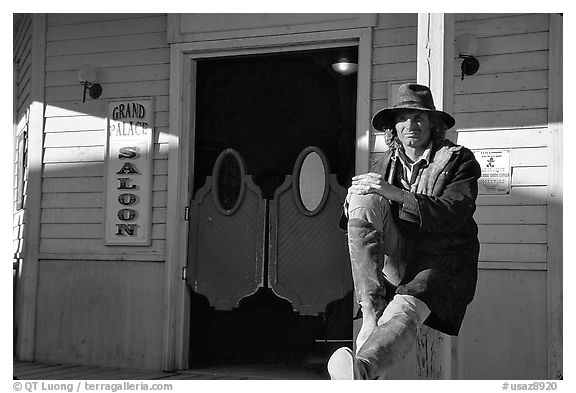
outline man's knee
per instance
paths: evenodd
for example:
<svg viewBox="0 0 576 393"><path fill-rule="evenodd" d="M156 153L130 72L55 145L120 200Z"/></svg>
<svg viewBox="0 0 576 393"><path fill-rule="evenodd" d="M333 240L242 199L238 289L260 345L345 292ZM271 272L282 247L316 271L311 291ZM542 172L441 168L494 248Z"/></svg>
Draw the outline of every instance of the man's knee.
<svg viewBox="0 0 576 393"><path fill-rule="evenodd" d="M384 203L389 204L388 200L379 194L375 193L370 193L362 195L354 194L349 195L349 199L348 201L349 205L349 209L352 210L356 208L372 208L379 207L380 204Z"/></svg>
<svg viewBox="0 0 576 393"><path fill-rule="evenodd" d="M374 224L381 230L381 226L384 219L388 214L390 207L390 203L387 199L380 195L375 193L369 193L371 194L359 195L353 194L349 196L348 205L348 218L350 219L354 218L366 220Z"/></svg>

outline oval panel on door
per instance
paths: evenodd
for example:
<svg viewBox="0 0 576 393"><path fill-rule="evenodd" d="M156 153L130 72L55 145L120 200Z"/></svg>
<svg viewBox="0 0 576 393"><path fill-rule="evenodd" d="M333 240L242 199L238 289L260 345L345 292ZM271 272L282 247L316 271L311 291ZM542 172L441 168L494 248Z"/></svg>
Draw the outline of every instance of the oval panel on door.
<svg viewBox="0 0 576 393"><path fill-rule="evenodd" d="M311 216L315 215L321 211L327 199L329 190L329 171L328 162L322 150L314 146L310 146L303 150L296 161L293 173L293 188L295 201L300 211L307 216Z"/></svg>
<svg viewBox="0 0 576 393"><path fill-rule="evenodd" d="M232 215L238 208L241 204L244 193L245 181L245 166L242 158L236 150L232 149L225 149L218 157L214 165L212 176L212 194L215 205L222 214L227 215Z"/></svg>

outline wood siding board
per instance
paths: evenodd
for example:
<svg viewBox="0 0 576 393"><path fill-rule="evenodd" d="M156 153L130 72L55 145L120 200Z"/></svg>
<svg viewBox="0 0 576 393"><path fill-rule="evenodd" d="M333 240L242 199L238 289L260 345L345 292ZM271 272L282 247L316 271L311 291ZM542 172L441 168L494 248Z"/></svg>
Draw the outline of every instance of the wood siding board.
<svg viewBox="0 0 576 393"><path fill-rule="evenodd" d="M408 45L415 44L417 40L417 27L401 27L393 29L373 30L373 48L388 47L402 45Z"/></svg>
<svg viewBox="0 0 576 393"><path fill-rule="evenodd" d="M30 35L25 36L25 41L22 42L18 50L13 57L13 61L23 66L25 64L31 62L32 42L32 36Z"/></svg>
<svg viewBox="0 0 576 393"><path fill-rule="evenodd" d="M416 55L416 45L414 44L412 45L407 45L388 47L377 48L373 49L372 65L376 65L383 64L404 63L411 62L415 61Z"/></svg>
<svg viewBox="0 0 576 393"><path fill-rule="evenodd" d="M103 206L103 197L102 193L51 193L51 194L42 194L42 208L85 208L99 208Z"/></svg>
<svg viewBox="0 0 576 393"><path fill-rule="evenodd" d="M155 64L149 65L145 65L126 67L115 67L101 68L97 70L97 79L99 83L103 85L113 83L139 82L146 81L169 80L169 64ZM72 70L67 70L63 71L54 71L46 73L46 87L67 86L78 86L79 82L76 76L76 72Z"/></svg>
<svg viewBox="0 0 576 393"><path fill-rule="evenodd" d="M72 25L57 25L49 26L47 30L47 42L53 41L66 40L73 36L77 39L97 37L121 36L129 34L139 34L157 32L165 32L167 27L165 15L142 18L117 20L109 21L90 22Z"/></svg>
<svg viewBox="0 0 576 393"><path fill-rule="evenodd" d="M416 67L416 62L407 62L405 63L384 64L378 65L373 66L372 82L383 81L400 81L411 80L415 79Z"/></svg>
<svg viewBox="0 0 576 393"><path fill-rule="evenodd" d="M167 207L167 191L154 191L152 194L152 207L154 208L158 207L165 208Z"/></svg>
<svg viewBox="0 0 576 393"><path fill-rule="evenodd" d="M89 131L65 132L51 132L45 134L44 147L61 147L84 146L101 146L106 144L106 131L102 129L103 130Z"/></svg>
<svg viewBox="0 0 576 393"><path fill-rule="evenodd" d="M105 37L78 39L74 38L75 39L47 42L47 56L75 55L91 53L100 53L104 47L107 52L116 52L130 50L138 50L147 49L164 48L168 46L166 39L166 31L162 31L153 33L137 34L139 33L110 37Z"/></svg>
<svg viewBox="0 0 576 393"><path fill-rule="evenodd" d="M371 95L373 100L386 100L388 96L388 88L389 82L387 81L382 81L378 82L373 82L372 84Z"/></svg>
<svg viewBox="0 0 576 393"><path fill-rule="evenodd" d="M478 39L478 49L475 54L475 56L489 56L501 54L519 53L543 50L548 50L548 31L543 31L543 32L515 35L481 38Z"/></svg>
<svg viewBox="0 0 576 393"><path fill-rule="evenodd" d="M511 262L520 261L525 263L540 262L546 262L546 244L521 244L515 243L511 244L491 243L481 243L480 250L479 261L506 261Z"/></svg>
<svg viewBox="0 0 576 393"><path fill-rule="evenodd" d="M31 77L31 70L32 66L31 62L27 61L28 62L23 62L21 65L22 69L19 69L19 76L17 88L19 93L23 90L27 83L27 82Z"/></svg>
<svg viewBox="0 0 576 393"><path fill-rule="evenodd" d="M84 115L86 116L70 117L47 117L45 121L45 133L58 132L94 131L103 130L106 128L106 123L105 118L91 115Z"/></svg>
<svg viewBox="0 0 576 393"><path fill-rule="evenodd" d="M18 86L18 98L19 96L18 102L21 103L28 101L31 90L31 75L29 74L27 75L26 75L22 82L22 84Z"/></svg>
<svg viewBox="0 0 576 393"><path fill-rule="evenodd" d="M527 166L547 166L546 157L548 153L548 148L540 147L535 148L528 148L510 149L510 164L512 167Z"/></svg>
<svg viewBox="0 0 576 393"><path fill-rule="evenodd" d="M547 139L548 133L547 129L537 128L532 129L514 129L504 130L460 132L458 135L458 143L463 145L471 149L502 148L545 147L548 143Z"/></svg>
<svg viewBox="0 0 576 393"><path fill-rule="evenodd" d="M482 205L477 206L474 218L478 225L485 224L547 224L547 207L542 205L530 205L526 206L514 205L509 206L503 205L494 205L490 206Z"/></svg>
<svg viewBox="0 0 576 393"><path fill-rule="evenodd" d="M41 223L46 224L101 224L103 220L103 208L98 207L94 208L43 208L41 214ZM166 222L166 208L152 208L152 224L162 224Z"/></svg>
<svg viewBox="0 0 576 393"><path fill-rule="evenodd" d="M102 240L104 233L104 224L100 222L98 223L67 223L63 224L59 223L46 223L41 225L41 238L46 239L59 239L75 241L77 239L95 239ZM165 239L165 235L166 229L165 224L152 224L152 229L151 236L152 240L161 240Z"/></svg>
<svg viewBox="0 0 576 393"><path fill-rule="evenodd" d="M417 23L418 21L416 13L379 13L377 16L377 24L374 30L387 29L399 28L412 27L417 27Z"/></svg>
<svg viewBox="0 0 576 393"><path fill-rule="evenodd" d="M65 25L80 24L110 21L120 21L128 19L137 19L153 17L159 14L130 13L126 14L127 13L59 13L57 14L48 14L47 25L48 27L54 26Z"/></svg>
<svg viewBox="0 0 576 393"><path fill-rule="evenodd" d="M84 116L88 115L98 117L105 117L106 113L106 101L102 100L94 100L90 99L83 103L81 99L74 101L67 101L55 102L47 101L45 118L60 117L67 117Z"/></svg>
<svg viewBox="0 0 576 393"><path fill-rule="evenodd" d="M107 67L132 66L136 66L144 64L164 64L168 63L169 55L169 48L160 48L158 49L152 49L128 51L117 53L111 53L105 52L89 54L50 57L46 59L46 71L77 70L78 66L82 64L91 64L97 69Z"/></svg>
<svg viewBox="0 0 576 393"><path fill-rule="evenodd" d="M104 192L104 178L100 177L62 178L53 177L51 178L44 178L42 186L42 191L44 194L65 192L68 193Z"/></svg>
<svg viewBox="0 0 576 393"><path fill-rule="evenodd" d="M15 35L13 37L13 46L15 49L13 53L18 51L18 46L23 45L25 41L27 36L31 36L32 26L32 18L31 14L26 14L22 16L19 28Z"/></svg>
<svg viewBox="0 0 576 393"><path fill-rule="evenodd" d="M43 178L60 177L104 177L104 161L101 162L94 162L90 164L79 162L53 163L45 163L43 170Z"/></svg>
<svg viewBox="0 0 576 393"><path fill-rule="evenodd" d="M32 31L29 25L28 28L22 31L22 35L16 40L15 45L13 52L13 61L20 61L23 57L27 56L27 52L31 52Z"/></svg>
<svg viewBox="0 0 576 393"><path fill-rule="evenodd" d="M463 21L455 23L455 35L470 33L477 35L479 38L484 37L507 36L517 34L523 34L539 32L547 32L549 28L549 19L548 14L517 14L512 16L497 18L484 19L472 21Z"/></svg>
<svg viewBox="0 0 576 393"><path fill-rule="evenodd" d="M99 208L70 208L66 209L58 208L43 208L41 212L41 224L101 224L104 216L103 213L103 209L98 207Z"/></svg>
<svg viewBox="0 0 576 393"><path fill-rule="evenodd" d="M538 70L536 71L524 71L512 73L476 75L472 78L466 78L462 81L460 77L454 77L455 95L501 92L507 92L531 90L539 90L548 88L548 70Z"/></svg>
<svg viewBox="0 0 576 393"><path fill-rule="evenodd" d="M467 112L465 113L504 110L535 109L546 109L548 106L548 96L546 88L540 90L518 91L490 93L484 93L461 95L454 96L454 113Z"/></svg>
<svg viewBox="0 0 576 393"><path fill-rule="evenodd" d="M28 126L29 110L31 101L30 98L30 91L27 91L25 97L20 97L15 103L16 106L15 111L16 120L18 123L15 136L19 133L26 129Z"/></svg>
<svg viewBox="0 0 576 393"><path fill-rule="evenodd" d="M486 19L496 19L506 17L514 16L519 15L516 13L456 13L455 16L455 23L470 21Z"/></svg>
<svg viewBox="0 0 576 393"><path fill-rule="evenodd" d="M44 164L43 173L43 178L85 177L104 177L104 161L97 161L89 164L82 162L48 163ZM160 159L155 159L153 162L153 175L167 175L168 160L165 158Z"/></svg>
<svg viewBox="0 0 576 393"><path fill-rule="evenodd" d="M24 82L24 80L30 77L32 63L31 65L31 58L32 54L31 49L31 42L24 48L25 52L22 53L22 55L15 58L15 62L17 63L18 69L17 67L18 72L17 77L17 85L20 90Z"/></svg>
<svg viewBox="0 0 576 393"><path fill-rule="evenodd" d="M102 193L51 193L42 195L42 208L99 208L103 207L103 197ZM152 194L152 208L166 208L167 191L154 191Z"/></svg>
<svg viewBox="0 0 576 393"><path fill-rule="evenodd" d="M53 147L45 149L44 159L44 163L59 162L99 162L104 160L105 150L105 146L89 146L85 147ZM153 157L156 158L163 159L167 157L168 153L168 144L164 143L154 143Z"/></svg>
<svg viewBox="0 0 576 393"><path fill-rule="evenodd" d="M152 190L155 191L167 191L168 189L167 185L168 181L168 176L167 174L165 175L157 175L153 176L153 183Z"/></svg>
<svg viewBox="0 0 576 393"><path fill-rule="evenodd" d="M478 226L479 230L479 234L478 236L482 244L495 243L542 244L546 244L547 240L547 230L546 225L517 225L485 224L481 224Z"/></svg>
<svg viewBox="0 0 576 393"><path fill-rule="evenodd" d="M155 159L153 162L153 174L156 175L167 175L168 173L168 159Z"/></svg>
<svg viewBox="0 0 576 393"><path fill-rule="evenodd" d="M470 95L472 100L474 94L485 93L497 93L536 90L544 90L548 88L548 70L541 70L539 71L527 71L512 73L481 75L475 75L474 78L467 78L462 81L459 76L454 78L454 91L455 95ZM378 81L373 83L372 98L380 100L385 100L388 96L388 81Z"/></svg>
<svg viewBox="0 0 576 393"><path fill-rule="evenodd" d="M27 75L26 79L24 79L22 84L18 88L18 101L19 105L18 109L21 113L23 108L24 110L29 107L30 96L31 92L31 75ZM24 106L22 105L26 103L28 103L28 105Z"/></svg>
<svg viewBox="0 0 576 393"><path fill-rule="evenodd" d="M547 264L545 263L534 262L530 263L516 262L479 262L478 269L481 270L510 270L533 271L547 271Z"/></svg>
<svg viewBox="0 0 576 393"><path fill-rule="evenodd" d="M530 109L526 110L497 111L466 113L468 112L452 113L456 121L457 127L460 132L472 130L473 133L479 129L510 129L516 127L526 127L538 128L546 126L547 118L547 109Z"/></svg>
<svg viewBox="0 0 576 393"><path fill-rule="evenodd" d="M68 239L54 239L40 238L40 253L48 253L55 254L62 253L66 254L83 253L95 253L103 255L110 253L113 254L123 253L129 255L151 255L155 254L160 255L165 255L165 240L152 240L151 246L138 247L136 246L115 246L113 247L104 245L102 239L75 239L73 242Z"/></svg>
<svg viewBox="0 0 576 393"><path fill-rule="evenodd" d="M513 186L509 195L479 195L477 199L477 206L491 206L498 205L511 206L516 205L521 206L546 205L547 197L546 190L547 192L547 187L543 186L533 186L517 187Z"/></svg>
<svg viewBox="0 0 576 393"><path fill-rule="evenodd" d="M131 254L120 251L115 253L111 252L104 254L96 252L78 253L43 253L39 254L41 260L45 261L62 260L79 262L80 261L91 261L114 262L122 262L126 261L137 262L165 262L165 254L160 253L146 254Z"/></svg>
<svg viewBox="0 0 576 393"><path fill-rule="evenodd" d="M49 148L45 149L44 159L44 163L57 162L78 162L103 161L105 153L105 146L89 146L87 147L65 147Z"/></svg>
<svg viewBox="0 0 576 393"><path fill-rule="evenodd" d="M546 186L548 183L548 167L516 167L512 169L512 186L540 186L538 185Z"/></svg>

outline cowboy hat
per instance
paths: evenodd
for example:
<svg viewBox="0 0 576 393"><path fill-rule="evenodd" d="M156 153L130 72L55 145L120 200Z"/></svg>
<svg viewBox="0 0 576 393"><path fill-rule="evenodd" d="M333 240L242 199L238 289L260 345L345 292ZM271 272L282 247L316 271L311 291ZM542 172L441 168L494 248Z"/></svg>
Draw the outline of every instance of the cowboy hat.
<svg viewBox="0 0 576 393"><path fill-rule="evenodd" d="M442 119L447 129L452 128L455 124L455 119L447 113L435 109L432 94L429 87L413 83L408 83L401 85L398 89L398 101L393 107L380 110L374 116L372 120L373 127L377 130L381 130L385 128L394 128L395 117L397 113L406 110L417 110L433 112L437 113Z"/></svg>

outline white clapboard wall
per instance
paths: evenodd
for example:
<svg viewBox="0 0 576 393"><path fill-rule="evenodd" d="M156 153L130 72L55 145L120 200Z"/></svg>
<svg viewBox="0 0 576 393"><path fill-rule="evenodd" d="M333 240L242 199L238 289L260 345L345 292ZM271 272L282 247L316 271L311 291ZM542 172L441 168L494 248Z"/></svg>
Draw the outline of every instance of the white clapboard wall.
<svg viewBox="0 0 576 393"><path fill-rule="evenodd" d="M549 14L516 15L512 14L456 14L455 34L474 33L478 38L478 58L481 64L478 74L461 80L455 75L454 86L455 90L454 109L458 127L458 142L472 149L510 149L511 169L511 193L507 195L479 196L476 216L481 244L479 281L476 298L470 307L459 345L461 378L472 379L525 378L548 378L547 348L549 344L547 333L547 235L548 137L548 114ZM454 68L458 73L460 61L455 59Z"/></svg>
<svg viewBox="0 0 576 393"><path fill-rule="evenodd" d="M167 143L163 137L168 129L169 73L169 48L166 42L166 15L116 14L49 14L47 22L46 70L46 101L40 254L42 258L78 258L80 253L82 259L163 260L165 251L165 234L167 179ZM120 98L141 98L154 96L155 112L152 247L106 247L102 241L104 229L104 159L106 144L106 100ZM76 76L77 68L84 63L97 68L97 82L104 88L100 99L94 100L87 96L86 103L81 102L83 90Z"/></svg>
<svg viewBox="0 0 576 393"><path fill-rule="evenodd" d="M510 149L512 177L510 195L482 195L478 197L475 218L478 224L481 245L477 293L464 322L457 346L458 352L457 377L465 379L547 378L547 372L547 237L548 115L549 14L455 14L455 36L473 32L478 38L478 57L481 67L476 75L460 78L460 59L454 59L454 116L457 122L457 142L471 149ZM373 36L373 57L372 114L388 104L390 87L399 82L415 81L416 66L417 15L382 14ZM382 133L374 133L372 151L376 153L385 149ZM397 378L415 378L414 370L396 369ZM407 362L415 361L415 354L411 353Z"/></svg>
<svg viewBox="0 0 576 393"><path fill-rule="evenodd" d="M167 15L129 14L47 14L46 52L44 152L43 156L37 326L35 355L38 360L147 369L160 369L162 362L165 239L168 155L167 142L164 136L168 130L170 54L166 39ZM154 97L155 117L153 176L152 243L150 247L104 246L104 160L106 144L106 104L109 99ZM95 100L86 95L86 103L82 102L83 89L76 75L77 70L83 63L97 68L96 82L102 85L103 95Z"/></svg>
<svg viewBox="0 0 576 393"><path fill-rule="evenodd" d="M15 260L22 260L25 215L27 182L28 170L24 167L23 177L24 176L23 190L18 189L16 170L17 166L22 164L18 160L18 138L29 131L29 126L31 95L31 75L32 43L32 19L31 15L23 15L18 29L14 34L14 43L13 41L14 55L13 59L14 65L14 151L14 174L13 191L14 199L13 238L14 244L13 248ZM16 201L18 198L18 193L22 193L23 203L21 208L17 208ZM27 151L24 145L24 153Z"/></svg>

